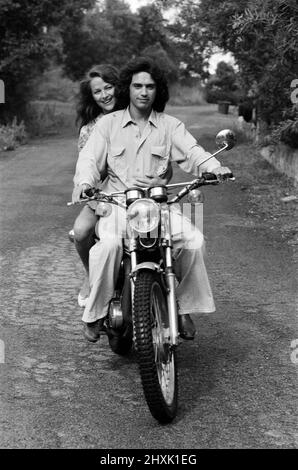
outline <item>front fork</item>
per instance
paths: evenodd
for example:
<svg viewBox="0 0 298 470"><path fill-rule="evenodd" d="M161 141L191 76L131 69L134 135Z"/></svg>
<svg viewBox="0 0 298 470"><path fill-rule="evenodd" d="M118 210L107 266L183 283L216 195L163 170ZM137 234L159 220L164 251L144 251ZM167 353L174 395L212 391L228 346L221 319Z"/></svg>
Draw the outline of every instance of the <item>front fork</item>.
<svg viewBox="0 0 298 470"><path fill-rule="evenodd" d="M179 343L178 320L177 302L176 299L176 279L173 268L173 263L172 252L173 246L171 233L170 210L169 206L166 204L161 204L160 208L161 210L161 233L162 247L164 248L165 258L165 276L167 291L167 303L169 319L170 344L177 346ZM131 237L129 241L129 249L131 257L131 273L135 273L137 266L137 251L138 243L136 238ZM134 304L134 275L131 278L131 285L132 307Z"/></svg>
<svg viewBox="0 0 298 470"><path fill-rule="evenodd" d="M137 243L137 239L135 238L130 238L129 243L129 250L131 258L131 273L134 273L137 265L137 252L136 252L138 244ZM131 297L132 307L133 309L134 301L134 278L135 277L131 276Z"/></svg>
<svg viewBox="0 0 298 470"><path fill-rule="evenodd" d="M170 207L166 204L161 204L161 235L162 245L165 251L165 277L168 291L167 294L167 303L168 307L169 321L171 344L177 346L179 343L178 320L178 316L176 296L176 279L173 268L173 258L172 253L173 247L171 226L170 213Z"/></svg>

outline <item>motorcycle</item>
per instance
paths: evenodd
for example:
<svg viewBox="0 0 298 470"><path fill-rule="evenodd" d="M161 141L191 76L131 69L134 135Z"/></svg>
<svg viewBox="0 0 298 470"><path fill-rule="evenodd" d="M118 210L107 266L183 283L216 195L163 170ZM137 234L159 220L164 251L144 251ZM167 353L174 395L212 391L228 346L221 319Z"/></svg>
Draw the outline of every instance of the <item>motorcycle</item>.
<svg viewBox="0 0 298 470"><path fill-rule="evenodd" d="M98 201L96 213L102 218L111 214L111 205L120 205L127 210L128 240L123 249L123 257L113 299L111 300L104 327L111 349L119 355L125 355L134 347L136 352L144 395L150 411L154 418L161 423L170 423L177 414L178 401L177 348L181 341L179 335L175 272L172 252L173 246L171 234L170 210L172 205L179 202L184 196L189 195L189 201L193 203L201 201L201 194L198 188L205 185L217 185L222 179L211 173L203 173L201 176L189 182L141 188L134 187L126 190L108 194L98 189L88 192L81 202ZM219 148L210 158L234 146L236 136L227 128L216 135L216 142ZM169 200L169 189L183 187L176 195ZM119 196L125 199L125 203L119 201ZM234 180L232 173L227 179Z"/></svg>

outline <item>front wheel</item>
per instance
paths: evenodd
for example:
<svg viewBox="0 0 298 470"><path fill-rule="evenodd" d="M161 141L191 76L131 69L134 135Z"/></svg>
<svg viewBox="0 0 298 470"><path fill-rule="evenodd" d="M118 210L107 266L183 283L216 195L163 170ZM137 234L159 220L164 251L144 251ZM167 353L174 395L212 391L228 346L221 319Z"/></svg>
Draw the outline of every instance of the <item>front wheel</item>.
<svg viewBox="0 0 298 470"><path fill-rule="evenodd" d="M135 342L144 394L151 413L155 419L162 423L167 423L172 421L176 415L178 399L178 389L177 372L176 349L169 343L169 322L165 290L161 281L160 275L150 270L145 269L138 272L135 280L134 299L134 309L133 320L134 326Z"/></svg>

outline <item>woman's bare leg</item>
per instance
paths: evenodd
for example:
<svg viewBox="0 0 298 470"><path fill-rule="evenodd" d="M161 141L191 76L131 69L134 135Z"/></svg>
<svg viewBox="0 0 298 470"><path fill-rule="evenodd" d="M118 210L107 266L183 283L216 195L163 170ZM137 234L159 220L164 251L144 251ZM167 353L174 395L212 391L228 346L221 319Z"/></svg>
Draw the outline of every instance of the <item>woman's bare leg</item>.
<svg viewBox="0 0 298 470"><path fill-rule="evenodd" d="M89 250L93 247L94 243L95 226L98 220L98 218L95 213L90 207L86 205L82 210L75 221L74 226L74 242L75 246L83 264L86 271L86 277L85 279L79 295L80 298L79 303L81 305L82 300L88 297L89 293Z"/></svg>

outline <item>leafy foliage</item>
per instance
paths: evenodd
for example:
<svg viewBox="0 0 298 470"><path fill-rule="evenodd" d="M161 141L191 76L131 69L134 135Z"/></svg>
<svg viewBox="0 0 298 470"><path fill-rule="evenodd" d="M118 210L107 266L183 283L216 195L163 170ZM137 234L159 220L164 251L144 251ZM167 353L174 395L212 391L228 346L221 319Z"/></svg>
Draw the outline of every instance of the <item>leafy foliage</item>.
<svg viewBox="0 0 298 470"><path fill-rule="evenodd" d="M237 81L237 76L233 66L223 61L218 63L215 74L207 81L206 86L206 96L207 102L213 103L217 103L219 101L228 101L234 105L238 104L240 98L240 94L239 87Z"/></svg>
<svg viewBox="0 0 298 470"><path fill-rule="evenodd" d="M99 3L96 8L85 15L83 25L73 26L62 31L64 59L64 68L67 74L73 79L81 79L88 68L97 63L108 62L117 67L121 67L132 57L137 55L146 54L158 59L168 73L170 80L177 76L176 67L173 62L175 54L159 7L153 4L145 6L139 9L138 13L132 13L128 5L123 0L106 0Z"/></svg>
<svg viewBox="0 0 298 470"><path fill-rule="evenodd" d="M14 150L18 146L26 142L27 140L27 134L23 120L19 124L15 116L12 123L8 125L0 125L0 150L6 150L4 151Z"/></svg>
<svg viewBox="0 0 298 470"><path fill-rule="evenodd" d="M234 30L238 35L238 45L240 51L237 56L239 65L242 72L242 81L246 89L250 89L255 101L258 118L267 124L269 131L273 129L273 140L278 135L282 141L294 147L298 147L297 118L283 122L287 113L292 107L290 99L290 85L293 79L297 77L298 71L297 67L298 61L298 8L296 2L289 0L266 0L260 5L255 1L249 2L249 9L234 19ZM255 54L249 54L249 45L255 50Z"/></svg>
<svg viewBox="0 0 298 470"><path fill-rule="evenodd" d="M155 44L146 48L142 50L141 54L152 58L163 70L170 84L176 81L178 77L178 73L176 64L174 62L163 48L160 43L155 43Z"/></svg>
<svg viewBox="0 0 298 470"><path fill-rule="evenodd" d="M64 67L68 76L73 79L81 79L88 68L95 64L100 63L107 62L120 67L130 57L137 52L137 44L139 40L140 30L139 21L136 15L131 12L128 5L120 0L110 0L101 3L93 10L86 14L82 25L73 24L71 28L64 28L61 33L63 39Z"/></svg>
<svg viewBox="0 0 298 470"><path fill-rule="evenodd" d="M293 148L298 148L298 108L294 105L291 110L287 110L283 115L284 120L277 125L273 128L272 137L272 141L276 143L280 141L283 142Z"/></svg>
<svg viewBox="0 0 298 470"><path fill-rule="evenodd" d="M140 25L141 34L139 38L139 50L145 49L157 43L159 43L162 48L167 51L172 48L171 47L163 16L161 10L157 5L152 4L141 7L138 12L138 16Z"/></svg>
<svg viewBox="0 0 298 470"><path fill-rule="evenodd" d="M298 10L296 0L176 0L158 0L139 9L136 13L132 13L126 0L16 0L0 0L0 51L0 77L5 83L6 104L0 106L0 118L10 119L15 115L22 116L25 105L31 95L32 89L31 79L40 76L51 60L59 61L67 75L74 80L80 79L89 68L96 63L108 62L120 67L133 56L143 54L153 56L166 71L171 82L195 76L206 82L209 102L220 99L236 102L239 96L239 86L242 95L254 100L258 119L272 127L284 119L284 111L290 108L291 81L298 76L297 64L298 44ZM214 76L209 78L207 67L208 60L216 47L233 53L239 70L235 80L235 72L222 64ZM167 24L162 14L174 5L179 12L174 23ZM288 123L291 129L295 128L294 124Z"/></svg>
<svg viewBox="0 0 298 470"><path fill-rule="evenodd" d="M187 78L193 73L198 75L203 79L208 78L209 74L207 68L208 64L208 60L211 54L210 43L209 39L205 34L205 29L198 21L200 6L198 2L194 0L187 0L180 2L175 2L175 5L179 12L176 18L176 21L168 27L173 41L177 50L178 57L182 67L182 72L183 78Z"/></svg>
<svg viewBox="0 0 298 470"><path fill-rule="evenodd" d="M24 0L20 2L16 0L0 0L0 14L1 18L0 29L0 48L1 52L0 67L0 76L5 85L6 104L0 108L0 118L7 121L16 114L20 116L25 112L25 105L31 93L30 86L30 79L43 71L49 63L49 59L55 55L59 45L59 38L55 33L55 27L65 25L69 19L78 23L87 8L93 5L95 0Z"/></svg>
<svg viewBox="0 0 298 470"><path fill-rule="evenodd" d="M199 30L202 37L203 47L216 46L227 52L232 52L238 65L240 82L243 93L253 97L257 112L258 120L271 127L283 119L283 111L291 106L290 97L290 85L292 80L298 76L298 9L296 0L234 0L181 0L179 3L183 18L180 22L183 26L184 36L191 35L193 30Z"/></svg>

